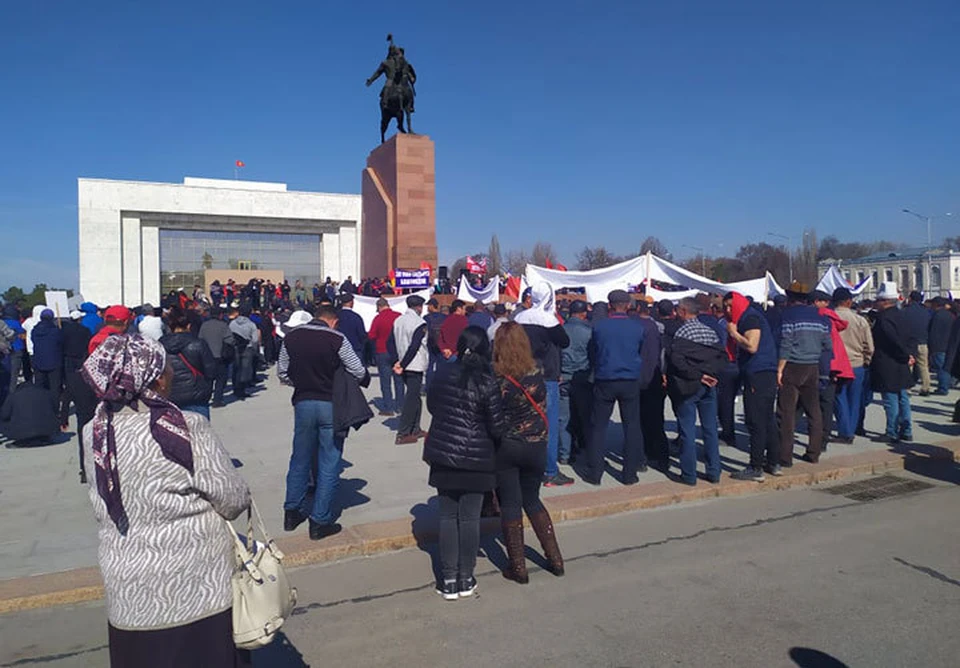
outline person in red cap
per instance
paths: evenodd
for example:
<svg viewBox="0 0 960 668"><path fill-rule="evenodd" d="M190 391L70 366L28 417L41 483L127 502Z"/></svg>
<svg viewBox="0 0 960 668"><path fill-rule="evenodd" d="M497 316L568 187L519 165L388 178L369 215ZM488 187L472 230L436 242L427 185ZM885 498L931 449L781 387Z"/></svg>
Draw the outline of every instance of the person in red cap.
<svg viewBox="0 0 960 668"><path fill-rule="evenodd" d="M91 339L89 345L88 352L92 354L106 338L112 335L125 333L132 317L132 312L126 307L119 305L108 307L104 315L105 324Z"/></svg>

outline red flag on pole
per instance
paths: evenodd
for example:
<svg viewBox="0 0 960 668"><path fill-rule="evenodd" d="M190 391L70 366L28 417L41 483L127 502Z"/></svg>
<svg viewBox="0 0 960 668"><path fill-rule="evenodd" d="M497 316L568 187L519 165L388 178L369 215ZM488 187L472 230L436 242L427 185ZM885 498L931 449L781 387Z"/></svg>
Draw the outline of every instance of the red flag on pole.
<svg viewBox="0 0 960 668"><path fill-rule="evenodd" d="M235 164L237 168L241 168L245 167L245 163L241 160L236 160Z"/></svg>
<svg viewBox="0 0 960 668"><path fill-rule="evenodd" d="M547 257L545 263L545 267L548 269L552 269L554 268L553 264L549 258L550 257Z"/></svg>

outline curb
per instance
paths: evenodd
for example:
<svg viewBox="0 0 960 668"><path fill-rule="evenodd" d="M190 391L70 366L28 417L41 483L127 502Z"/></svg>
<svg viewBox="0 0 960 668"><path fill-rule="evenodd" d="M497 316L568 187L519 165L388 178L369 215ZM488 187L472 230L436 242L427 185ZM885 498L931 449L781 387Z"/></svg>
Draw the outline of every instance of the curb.
<svg viewBox="0 0 960 668"><path fill-rule="evenodd" d="M563 495L543 499L555 523L599 517L632 511L716 498L741 496L811 486L862 475L869 475L904 469L911 463L960 461L960 438L934 445L907 445L902 452L876 451L836 456L815 465L798 461L783 477L768 477L763 483L736 481L724 475L719 485L698 484L695 488L668 481ZM421 520L400 519L346 527L338 534L318 543L303 535L280 540L286 566L297 567L330 562L350 557L377 555L436 541L436 527L423 527ZM100 600L104 594L99 569L92 567L0 581L0 614ZM485 533L499 532L499 520L483 519L480 528Z"/></svg>

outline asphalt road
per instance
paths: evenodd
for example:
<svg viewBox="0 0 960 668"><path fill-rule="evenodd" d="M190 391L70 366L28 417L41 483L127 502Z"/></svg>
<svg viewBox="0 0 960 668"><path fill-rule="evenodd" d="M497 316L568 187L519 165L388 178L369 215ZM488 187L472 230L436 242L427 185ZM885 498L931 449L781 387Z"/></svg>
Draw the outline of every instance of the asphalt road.
<svg viewBox="0 0 960 668"><path fill-rule="evenodd" d="M960 471L956 468L899 476L936 485L929 489L866 502L811 489L713 501L561 525L558 535L569 564L562 580L535 568L526 587L504 581L495 569L506 560L497 543L487 543L478 565L480 586L477 598L447 603L433 592L430 551L413 550L292 571L302 601L282 640L256 655L256 665L277 668L300 666L802 666L813 668L848 666L956 666L960 652L960 513ZM106 666L104 607L98 603L0 616L0 666Z"/></svg>

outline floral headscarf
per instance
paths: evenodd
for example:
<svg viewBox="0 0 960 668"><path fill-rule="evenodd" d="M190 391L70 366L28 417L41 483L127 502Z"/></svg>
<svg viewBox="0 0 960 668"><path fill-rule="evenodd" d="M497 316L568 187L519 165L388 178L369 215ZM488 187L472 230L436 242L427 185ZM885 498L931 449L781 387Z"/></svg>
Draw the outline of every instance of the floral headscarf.
<svg viewBox="0 0 960 668"><path fill-rule="evenodd" d="M166 354L162 344L134 333L133 335L111 335L92 353L81 369L81 374L100 400L93 419L93 452L96 468L96 481L99 494L106 504L109 515L122 535L127 535L129 521L123 506L117 463L116 441L112 415L126 406L139 411L139 401L149 408L151 434L158 444L164 457L193 473L193 459L188 427L180 410L171 402L152 389L153 383L163 374L166 363Z"/></svg>

